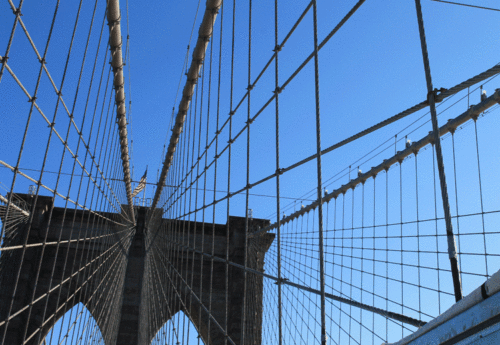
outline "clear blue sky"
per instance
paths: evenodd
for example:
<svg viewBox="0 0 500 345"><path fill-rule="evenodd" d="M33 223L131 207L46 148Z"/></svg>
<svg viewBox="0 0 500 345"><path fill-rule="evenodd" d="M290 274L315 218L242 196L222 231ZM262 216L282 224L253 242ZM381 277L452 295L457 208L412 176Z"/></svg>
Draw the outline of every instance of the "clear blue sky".
<svg viewBox="0 0 500 345"><path fill-rule="evenodd" d="M366 2L342 29L320 52L320 83L322 134L322 148L326 147L425 99L426 89L413 1L372 1ZM169 132L168 126L173 106L177 109L175 98L196 9L197 1L177 3L159 3L149 6L134 2L129 3L130 56L133 128L129 131L134 142L134 179L139 180L148 164L150 170L147 181L154 182L162 159L161 152ZM434 87L450 87L496 64L498 48L493 39L495 12L449 5L423 0L423 7ZM281 165L287 166L315 152L314 131L314 98L312 65L308 65L281 95ZM2 84L1 110L3 119L11 119L2 123L2 134L5 138L4 160L11 165L15 163L20 140L18 133L25 125L25 120L12 121L13 114L24 114L29 107L20 89L14 87L10 76L6 75ZM252 80L270 57L274 42L273 6L269 1L254 1L252 44ZM251 182L275 171L273 155L263 153L270 145L274 146L273 107L269 107L256 122L252 136L252 159L259 168L251 169ZM280 80L284 81L312 50L312 16L310 12L280 54ZM239 102L247 86L247 4L238 4L237 11L236 43L235 102ZM20 77L28 90L33 90L37 75L36 60L20 29L14 41L9 64ZM48 2L27 3L22 14L38 50L43 51L54 4ZM58 36L70 37L77 4L62 3L56 28L56 35L49 50L49 61L61 71L62 62L54 62L67 50L69 43ZM320 42L356 1L344 1L339 3L323 2L318 3ZM284 37L305 6L299 0L280 5L280 40ZM327 155L324 160L324 177L328 178L349 164L348 156L357 157L350 148ZM264 104L274 87L271 69L253 93L252 114ZM417 117L413 116L377 133L354 146L363 153L368 144L381 142ZM307 173L298 169L296 174L288 174L292 180L283 182L283 195L297 197L314 187L314 182L299 185L291 183ZM1 46L6 48L13 17L6 2L1 12L2 24ZM228 67L223 71L221 118L227 119L229 82ZM230 12L225 17L223 63L226 68L230 60ZM255 217L267 217L265 203L274 201L263 198L252 201ZM27 152L20 166L39 169L38 162ZM83 9L82 26L88 27L92 6L88 3ZM246 107L241 107L234 126L238 131L246 117ZM252 192L268 194L273 188L264 184ZM81 53L84 37L83 31L74 54ZM194 32L195 38L203 12L202 2ZM236 177L232 185L239 190L245 183ZM122 6L123 16L123 33L126 34L125 2ZM102 15L97 14L96 27L100 27ZM70 82L77 77L73 74L65 86L70 90ZM494 7L495 0L480 4ZM244 165L244 156L236 164ZM8 185L7 176L1 180Z"/></svg>
<svg viewBox="0 0 500 345"><path fill-rule="evenodd" d="M322 149L425 100L427 95L414 0L368 0L319 53L321 126ZM149 3L130 1L128 11L130 54L130 95L128 67L126 71L127 99L132 99L132 126L129 130L129 139L133 139L134 180L139 180L148 165L148 182L156 182L157 170L161 168L163 144L169 140L172 108L176 111L185 79L183 75L177 102L176 95L188 44L194 46L205 5L202 0L194 28L193 39L189 42L198 0ZM449 88L499 63L498 24L500 13L422 0L423 11L434 87ZM280 95L280 167L286 167L316 152L313 63L309 63ZM355 162L375 147L398 135L398 140L407 135L414 141L423 137L431 128L428 115L422 111L323 157L323 180L334 179L326 187L330 191L349 181L346 168L352 164L351 177L359 169L366 171L394 153L394 146L387 145L382 153L362 164ZM6 71L0 85L0 160L15 166L29 108L26 96ZM250 183L254 182L275 172L274 103L252 123ZM252 82L272 55L274 44L274 1L254 0L252 16ZM77 2L61 2L46 65L59 85L77 8ZM479 210L478 185L467 182L477 179L473 126L468 126L461 142L460 213L470 213ZM313 50L312 12L309 12L279 55L279 79L282 84ZM234 103L238 103L246 92L248 63L248 2L237 2ZM34 90L39 64L25 36L18 26L8 63L30 93ZM37 1L24 4L22 17L38 50L43 51L56 1ZM281 196L315 200L315 194L304 195L316 187L316 167L314 161L281 176ZM39 170L48 135L47 125L35 111L20 168ZM229 113L232 5L228 3L224 13L220 117L223 122ZM320 42L357 1L318 1L318 34ZM70 64L64 96L73 97L93 4L85 2L74 51L78 58ZM246 185L246 133L233 145L231 191L239 189ZM308 1L280 1L279 10L279 37L281 41L305 7ZM263 106L274 90L274 63L251 93L251 116ZM498 157L495 147L497 122L490 119L494 114L477 123L482 139L482 157ZM249 205L254 217L275 220L275 198L251 195ZM0 4L0 55L4 55L14 19L7 2ZM44 75L38 102L51 118L56 98ZM106 2L100 0L97 5L96 24L88 51L95 53ZM499 159L485 158L482 172L483 184L494 183ZM444 144L452 210L455 215L450 138ZM439 116L440 125L462 113L468 107L466 98ZM484 189L484 210L498 210L497 188ZM231 215L245 216L245 199L243 194L231 199ZM252 189L253 194L275 196L275 181L271 180ZM227 152L219 164L218 190L226 190L227 156ZM434 200L420 200L420 219L434 217ZM233 134L241 129L247 117L245 101L234 117ZM55 142L46 170L57 169L61 143ZM415 219L415 195L405 194L409 201L403 215L408 220ZM9 189L13 173L0 166L0 182ZM419 175L420 186L431 196L432 177ZM214 71L217 65L220 14L217 18L214 48ZM89 55L83 78L87 89L94 56ZM102 66L108 29L105 24L98 65ZM464 282L464 292L469 292L482 281L482 277ZM498 8L498 1L467 0L472 4ZM282 209L291 202L291 207L282 211L289 214L302 203L282 199ZM432 168L429 148L422 156L423 170ZM20 178L14 191L26 192L31 182ZM126 7L122 0L122 31L124 39L127 32ZM484 263L463 263L469 271L476 269L484 274ZM55 127L62 132L67 124L67 116L62 112ZM75 118L83 112L86 90L78 100ZM212 84L211 116L215 116L216 82ZM225 223L225 206L221 206L216 215L216 222ZM499 84L494 80L484 86L489 96ZM480 220L474 219L464 225L472 228L481 227ZM466 95L462 92L439 109L443 109ZM54 176L46 174L43 182L50 186L54 183ZM470 97L470 104L479 103L479 90ZM487 218L485 226L495 228L496 218ZM221 145L228 141L228 133L226 128L221 135ZM500 267L499 262L491 262L490 275ZM25 171L34 178L38 178L38 171ZM152 198L153 188L149 184L146 195ZM425 117L408 129L402 130L422 116ZM276 254L269 254L268 262L273 264ZM404 141L398 141L397 150L404 149ZM216 130L211 120L210 139ZM335 227L331 217L326 229ZM353 221L361 226L361 216ZM391 207L399 207L398 203L391 201ZM443 308L453 302L443 301ZM394 222L400 215L394 211ZM410 161L405 164L411 168L414 163Z"/></svg>

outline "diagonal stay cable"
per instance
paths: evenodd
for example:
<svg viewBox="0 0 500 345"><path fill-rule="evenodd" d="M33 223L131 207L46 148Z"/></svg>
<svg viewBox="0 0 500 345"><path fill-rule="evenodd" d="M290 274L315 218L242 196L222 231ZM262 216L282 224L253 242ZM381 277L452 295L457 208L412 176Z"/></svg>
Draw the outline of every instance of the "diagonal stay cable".
<svg viewBox="0 0 500 345"><path fill-rule="evenodd" d="M71 149L68 145L67 141L63 139L63 138L55 128L42 110L38 105L31 95L24 86L10 67L9 65L5 64L5 67L9 73L14 79L21 88L26 95L32 102L34 106L38 111L54 133L65 147L81 168L84 173L91 179L94 184L96 183L90 173L80 161L75 153ZM111 191L116 200L118 200L112 189L107 182L99 168L98 168L101 173L106 184ZM106 196L106 198L111 205L120 213L120 212L112 203ZM84 144L88 151L89 146L84 143ZM81 131L78 131L79 135L81 136Z"/></svg>
<svg viewBox="0 0 500 345"><path fill-rule="evenodd" d="M52 86L54 90L58 97L58 101L60 101L64 108L69 118L71 123L78 134L81 141L90 155L89 147L82 135L82 131L80 131L78 126L74 120L71 112L68 108L63 98L62 89L62 84L60 89L58 89L48 69L47 69L45 60L41 56L24 23L20 17L18 20L24 32L38 59L47 75ZM9 72L27 95L31 101L31 97L26 91L17 77L13 75L13 73L7 65L7 59L2 60L2 58L0 55L0 62L4 62L3 68L4 66ZM71 44L70 49L68 54L70 54L75 34L76 26L73 32ZM15 14L16 10L15 5L9 0L11 8ZM102 177L103 173L98 165L96 165L97 169ZM40 112L43 117L44 115L40 110L37 105L35 105ZM69 57L66 62L65 70L66 70L69 59ZM118 202L118 200L116 196L112 190L111 191ZM91 155L93 161L95 156ZM80 162L78 161L79 165L83 168ZM110 189L110 186L106 183ZM48 121L45 117L43 118ZM68 150L70 149L66 146Z"/></svg>
<svg viewBox="0 0 500 345"><path fill-rule="evenodd" d="M347 176L349 172L349 166L354 167L363 165L377 156L383 151L387 150L390 147L394 147L394 143L391 143L388 147L382 148L389 142L393 142L394 137L390 137L385 141L350 164L325 181L323 187L327 187L327 181L330 184L334 183ZM428 115L428 111L426 114L421 116L405 127L396 133L398 136L406 130ZM306 200L311 194L315 192L314 189L297 198L292 198L295 200ZM441 111L439 115L466 98L467 98L467 94ZM408 135L419 129L425 124L431 121L430 119L408 132ZM496 70L500 71L500 66L496 65L491 69L486 72L495 73ZM380 148L383 150L373 156L363 161L362 160L369 156ZM485 82L488 83L499 74L495 74ZM444 104L453 98L451 97L443 101L440 105ZM405 136L403 136L396 142L405 141ZM293 208L293 204L288 204L285 209ZM341 143L337 143L330 147L334 149L339 147L334 147ZM468 81L477 80L475 77L468 80ZM489 73L484 72L480 75L488 75ZM472 92L479 89L479 85L476 89L469 91ZM466 83L462 83L456 86L460 86ZM264 218L267 219L275 215L274 215ZM492 111L497 108L493 108L489 111ZM475 81L477 84L479 81ZM459 91L463 89L462 87ZM452 88L456 89L457 87ZM355 135L361 134L359 133Z"/></svg>
<svg viewBox="0 0 500 345"><path fill-rule="evenodd" d="M48 296L52 292L60 288L65 284L71 281L72 278L92 265L96 261L108 253L112 249L115 247L117 248L113 250L118 250L119 246L118 247L119 242L117 242L111 246L111 247L94 259L83 266L73 273L68 277L57 285L53 287L47 292L37 297L32 303L32 305L42 300ZM28 304L11 315L10 314L9 318L0 322L0 326L3 326L5 323L19 315L29 307ZM89 282L93 275L97 271L94 271L73 293L68 300L72 297ZM106 260L110 259L108 257Z"/></svg>
<svg viewBox="0 0 500 345"><path fill-rule="evenodd" d="M274 49L275 51L269 60L249 87L249 89L253 89L264 73L271 64L274 59L275 59L277 51L280 51L308 12L312 5L311 1L294 24L286 36L278 47ZM218 137L218 136L228 124L231 117L238 109L243 103L248 95L249 90L247 90L237 105L230 114L226 120L222 125L215 134L216 134L210 142L206 147L202 154L197 158L196 162L188 173L184 177L184 179L180 182L183 183L187 179L190 172L194 171L194 169L199 163L204 156L212 146ZM217 160L228 147L228 144L215 158ZM206 167L208 168L215 162L213 161ZM247 127L245 127L239 132L241 133ZM271 99L266 105L270 103L273 100ZM206 169L201 173L203 174ZM264 109L261 109L260 113ZM167 203L165 201L164 205Z"/></svg>
<svg viewBox="0 0 500 345"><path fill-rule="evenodd" d="M29 216L30 215L29 212L26 211L21 208L13 203L12 202L10 207L12 208L11 212L13 211L17 211L21 213L21 214L25 216ZM1 195L0 196L0 201L4 202L6 204L8 203L8 199L7 199Z"/></svg>
<svg viewBox="0 0 500 345"><path fill-rule="evenodd" d="M315 55L313 51L292 74L281 87L276 88L275 92L270 98L243 127L234 137L230 138L230 143L217 155L219 156L223 154L229 147L232 142L233 142L248 128L249 124L253 122L275 98L277 94L281 92L298 74L308 63ZM359 0L343 18L330 32L321 42L318 46L318 51L333 37L361 6L366 0ZM234 115L236 111L248 94L248 90L247 92L235 109L231 111L229 118ZM259 184L276 176L276 173L256 183ZM252 184L240 190L239 192L245 191L248 187L249 188L257 184ZM303 13L304 16L312 4L311 2ZM296 25L302 19L301 15ZM213 162L208 166L208 169ZM296 26L291 29L294 30ZM252 86L247 89L253 88ZM200 158L196 161L199 162ZM288 35L286 39L288 39Z"/></svg>
<svg viewBox="0 0 500 345"><path fill-rule="evenodd" d="M173 271L183 284L189 291L189 294L195 298L196 300L202 307L206 313L210 313L206 307L196 294L192 290L192 289L182 277L181 275L170 261L168 258L164 257L165 260L167 260L170 266L170 270L174 270ZM175 290L176 295L179 300L185 308L185 303L183 302L180 294L172 281L172 279L168 273L169 269L165 264L163 260L159 260L163 265L165 273L166 271L167 276ZM220 330L225 335L226 339L234 345L234 342L224 329L215 318L212 314L208 314L208 316L212 321ZM153 244L157 247L157 242Z"/></svg>
<svg viewBox="0 0 500 345"><path fill-rule="evenodd" d="M439 2L443 3L456 5L468 7L472 8L483 9L487 10L498 11L500 12L500 9L493 8L481 6L454 2L442 0L430 0L432 1Z"/></svg>
<svg viewBox="0 0 500 345"><path fill-rule="evenodd" d="M321 151L321 155L325 154L343 146L377 130L395 122L428 106L428 101L426 100L377 124L370 127L327 148ZM446 98L459 92L475 84L499 73L500 73L500 65L497 64L488 70L461 83L448 90L445 90L438 95L437 99L439 102ZM314 154L284 169L283 172L293 169L316 158L318 154Z"/></svg>
<svg viewBox="0 0 500 345"><path fill-rule="evenodd" d="M321 295L320 291L304 285L294 283L285 279L280 279L274 276L249 267L230 261L228 261L224 258L212 255L208 253L202 252L193 248L171 240L170 243L178 247L191 251L219 262L227 263L232 266L253 274L258 275L273 280L282 284L288 285L317 295ZM351 299L337 296L325 292L325 296L331 299L369 311L373 312L380 315L407 323L414 326L420 327L427 323L401 314L400 314L384 310L357 302Z"/></svg>
<svg viewBox="0 0 500 345"><path fill-rule="evenodd" d="M333 145L321 151L322 155L332 151L366 135L376 130L388 125L413 113L424 108L428 105L428 101L423 101L414 106L387 119L371 127L356 134ZM443 91L436 96L437 101L441 101L445 98L453 95L465 89L470 86L478 83L500 73L500 63L491 68L449 89ZM276 173L273 174L242 188L205 206L209 207L228 198L252 188L265 182L275 177ZM298 167L316 158L316 153L306 158L285 168L280 169L279 173L281 174ZM192 212L197 212L201 209L197 209ZM207 166L207 170L211 165L213 162ZM223 150L218 156L219 156L225 151Z"/></svg>
<svg viewBox="0 0 500 345"><path fill-rule="evenodd" d="M326 195L322 200L323 203L328 202L341 194L372 177L387 169L401 160L419 150L433 141L433 135L431 133L420 140L412 143L409 147L402 151L398 151L393 157L385 160L380 164L374 167L365 173L360 175L355 179ZM497 90L494 94L482 102L472 107L454 119L450 120L440 128L439 133L441 137L462 124L475 117L489 108L500 102L500 90ZM316 201L281 220L281 224L285 224L314 209L318 206L318 201ZM252 237L276 228L276 223L250 234Z"/></svg>
<svg viewBox="0 0 500 345"><path fill-rule="evenodd" d="M76 206L77 206L83 209L104 219L119 225L125 226L124 224L117 222L106 217L92 210L69 198L64 196L58 192L56 192L56 196L57 195L63 199L68 201ZM54 193L54 190L38 181L24 173L20 171L17 173L26 178L34 183L38 185L38 184L49 192ZM0 161L0 165L2 165L14 172L16 169L10 165L1 160Z"/></svg>
<svg viewBox="0 0 500 345"><path fill-rule="evenodd" d="M373 126L366 129L321 151L321 155L332 151L351 142L418 111L425 108L428 104L426 100ZM436 101L438 102L465 89L470 86L480 82L499 73L500 73L500 63L491 68L453 87L449 89L441 89L440 93L436 95ZM364 0L360 0L319 45L317 50L320 50L327 42L354 13L360 7ZM279 89L280 93L284 88L300 71L312 58L315 54L311 53L299 67ZM316 158L318 154L314 154L286 168L282 168L279 173L284 173L310 161ZM262 179L231 194L229 198L235 194L243 192L247 189L267 181L276 176L276 172ZM251 118L252 123L258 115L274 100L275 96L274 94L257 113ZM233 141L241 135L248 125L245 125L236 136L232 139ZM197 164L210 147L215 139L213 139L203 154L197 160ZM216 157L220 157L227 149L229 145L226 146ZM238 105L233 112L236 110L246 97L248 93L248 90ZM213 160L201 174L211 167ZM225 197L216 202L223 201ZM219 131L220 132L224 127L225 123ZM284 41L280 46L284 46ZM257 80L252 85L256 84ZM268 64L272 61L271 59Z"/></svg>
<svg viewBox="0 0 500 345"><path fill-rule="evenodd" d="M0 61L3 64L0 68L0 82L1 82L5 66L6 63L9 57L9 53L12 45L14 36L17 26L18 21L20 20L22 15L21 10L23 3L24 0L20 0L18 8L12 11L15 16L15 18L9 38L5 54L5 58L1 60ZM9 0L11 4L12 2L13 1Z"/></svg>
<svg viewBox="0 0 500 345"><path fill-rule="evenodd" d="M81 290L87 286L93 277L103 266L111 257L111 255L109 255L104 262L100 264L84 282L73 292L71 296L68 297L68 300L74 297ZM33 333L29 336L31 337L41 330L41 328L51 321L61 309L65 308L66 304L64 303L56 309L55 313L45 320L43 322L39 328ZM99 285L95 288L92 294L88 299L86 303L90 302L95 295L99 290L100 285L104 282L104 278L113 270L106 270L102 269L106 272L104 276L100 281ZM113 263L111 265L113 268L118 266L113 264L115 263L119 256L115 256ZM99 257L91 261L93 262L99 259ZM100 296L102 296L104 292L100 291ZM68 282L67 278L64 282ZM46 298L45 296L41 296L42 297ZM26 341L30 340L28 338ZM57 288L59 287L54 287Z"/></svg>
<svg viewBox="0 0 500 345"><path fill-rule="evenodd" d="M127 231L128 230L123 230L115 233L98 236L89 237L72 239L70 240L65 240L46 242L31 243L26 245L26 248L38 247L44 245L50 245L67 244L74 243L80 241L89 241L112 236L115 236L120 233ZM18 246L8 246L0 247L0 252L21 249L25 246L21 245L16 245Z"/></svg>

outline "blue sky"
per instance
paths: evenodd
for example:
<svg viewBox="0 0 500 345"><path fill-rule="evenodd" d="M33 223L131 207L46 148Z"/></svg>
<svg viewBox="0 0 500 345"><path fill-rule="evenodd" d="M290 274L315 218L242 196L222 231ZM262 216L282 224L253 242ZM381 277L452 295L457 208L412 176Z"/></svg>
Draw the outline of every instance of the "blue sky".
<svg viewBox="0 0 500 345"><path fill-rule="evenodd" d="M320 52L320 98L323 148L424 100L426 90L413 1L367 1L341 30ZM149 165L149 181L154 182L162 160L161 152L169 132L168 126L173 108L178 108L175 100L197 4L194 0L190 6L187 2L169 4L163 3L147 6L137 3L129 3L131 88L132 110L132 126L134 179L138 180ZM497 48L492 42L495 12L424 1L423 7L434 87L450 87L496 64ZM282 165L287 166L314 153L314 101L312 65L310 63L280 96ZM252 39L252 80L271 56L274 41L273 5L264 1L254 3ZM255 181L275 171L273 155L263 154L266 148L274 144L273 107L269 107L255 123L252 135L252 164L260 167L251 170L251 181ZM280 54L280 80L286 80L312 50L312 16L310 12ZM247 85L247 4L237 7L235 84L234 91L235 103L242 99ZM46 2L27 5L22 12L30 33L40 50L47 36L53 5ZM10 63L26 85L33 90L37 69L27 67L35 64L33 55L20 31L16 34ZM345 1L341 3L318 3L319 40L325 36L356 2ZM10 76L6 76L2 90L10 95L2 98L3 119L13 113L25 112L28 107L20 90L10 87ZM267 100L274 86L272 69L268 69L252 96L252 111L253 115ZM327 155L324 160L325 179L350 164L348 157L353 155L353 147ZM10 155L4 159L12 164L19 145L18 131L26 123L20 120L4 122L3 130ZM299 1L280 6L280 39L286 34L305 6ZM66 38L70 36L76 5L62 3L55 33ZM384 140L413 120L414 116L382 130L353 146L361 152L368 143ZM303 187L291 182L305 174L305 170L289 175L292 180L283 182L283 195L296 197L313 188L314 182ZM229 73L227 67L222 75L221 119L225 120L229 111ZM228 66L230 59L230 14L227 9L224 32L223 66ZM55 36L48 57L54 59L70 44ZM3 32L10 32L11 14L6 3L2 14ZM45 13L43 24L36 30L29 28L37 13ZM246 117L243 106L235 120L235 128L239 130ZM83 6L83 23L88 26L92 5ZM22 166L39 168L27 153ZM270 191L272 186L255 187L255 193ZM203 13L202 3L194 32L194 39ZM245 183L236 177L232 186L239 189ZM256 204L254 217L265 217ZM2 35L1 44L5 48L9 35ZM265 203L267 199L256 199L255 204ZM75 53L83 48L76 45ZM100 25L102 16L95 21Z"/></svg>
<svg viewBox="0 0 500 345"><path fill-rule="evenodd" d="M367 0L349 21L319 52L321 128L322 149L425 100L427 95L414 1L388 0ZM204 9L202 0L190 42L198 1L187 0L180 2L159 2L152 4L131 1L128 5L130 60L126 73L127 99L133 100L128 142L133 141L134 180L139 180L148 165L148 182L156 182L157 171L161 168L163 144L169 140L172 109L176 110L185 80L183 69L188 44L194 46ZM434 88L449 88L499 63L500 48L496 42L499 13L422 0L423 12ZM358 168L365 172L394 153L394 135L398 132L396 150L403 150L405 135L414 142L426 135L431 128L425 109L323 157L323 181L332 180L325 187L331 191L349 181L348 167L352 166L350 176L354 177ZM315 135L314 70L310 62L280 95L280 165L286 167L314 153L316 148ZM26 96L6 71L0 84L0 160L15 166L29 108ZM477 177L473 124L457 134L457 163L459 175L459 215L480 211L479 183ZM274 102L260 114L251 127L250 184L275 172ZM498 154L495 146L497 122L493 111L478 122L481 156L484 202L484 211L499 211L496 178ZM252 51L251 78L252 82L271 56L274 45L274 1L254 0L252 15ZM312 161L281 176L281 195L298 200L282 199L282 209L287 214L314 198L316 163ZM60 83L78 3L61 2L46 65ZM312 15L310 11L279 54L279 79L282 84L313 50ZM234 105L241 101L248 85L248 2L238 2L236 8ZM28 91L33 93L39 64L24 34L18 27L8 62ZM35 111L20 165L33 179L38 177L48 134L47 125ZM43 51L56 2L26 2L23 8L23 19L38 50ZM220 114L221 122L226 120L229 112L232 6L228 1L224 10ZM94 4L85 2L74 51L75 60L71 60L64 94L73 97L77 83L81 58ZM354 0L340 1L318 1L318 36L320 42L355 4ZM419 158L419 183L422 195L419 201L419 219L434 218L433 175L422 175L421 171L430 171L432 164L431 150L427 149ZM273 179L252 189L249 204L255 218L276 219L275 188ZM104 16L104 0L97 1L95 27L90 41L89 54L83 75L83 89L88 88L95 51L100 46L98 65L105 63L107 25L99 45L99 32ZM233 144L231 191L240 189L246 185L246 132ZM279 5L279 42L284 37L307 5L306 1L281 1ZM274 88L274 63L266 72L251 93L251 117L268 101ZM462 92L438 108L440 126L468 109L466 92ZM216 79L221 14L217 17L214 52L209 140L215 131ZM402 164L407 169L405 196L404 220L416 220L416 198L411 192L413 159ZM0 55L4 55L14 17L5 1L0 8ZM452 214L456 215L451 138L443 140ZM56 99L48 81L44 75L38 102L52 116ZM227 151L220 159L217 190L227 191ZM245 216L245 198L243 194L232 198L230 215ZM246 100L234 116L233 135L242 128L247 116ZM46 170L58 169L61 143L53 143ZM388 223L398 222L398 187L394 187L393 196ZM484 222L480 217L465 217L461 228L480 228ZM0 182L10 189L12 172L0 166ZM75 117L81 116L85 106L83 92L75 106ZM216 209L216 222L226 223L225 204ZM15 191L26 192L31 182L21 178L16 184ZM56 126L62 133L67 125L67 115L60 113ZM122 32L125 38L127 27L126 3L122 2ZM468 271L476 269L484 274L484 263L463 263ZM469 292L484 279L471 277L464 290ZM485 218L486 229L494 229L497 220L494 214ZM497 7L499 2L470 0L470 4ZM386 150L380 149L358 163L359 158L384 142ZM497 88L498 80L483 85L489 96ZM382 196L376 207L375 214L385 217ZM357 226L372 224L357 215L351 216ZM221 134L220 147L225 146L229 137L227 127ZM470 104L478 103L480 93L478 89L470 95ZM54 176L45 173L44 182L49 186L55 183ZM399 167L394 167L390 172L397 184ZM204 109L206 113L208 77L205 81ZM493 257L489 274L500 267ZM474 236L475 245L472 250L487 240ZM153 187L148 184L145 197L153 197ZM208 173L209 187L213 185L213 169ZM443 225L435 223L434 230L444 231ZM98 96L93 88L89 104ZM271 266L276 255L270 253L268 261ZM444 309L454 301L439 302ZM340 226L329 222L327 231ZM439 311L432 306L427 306L435 316ZM299 258L300 254L290 252L289 258ZM438 218L443 216L438 198ZM213 147L209 151L209 159L215 155ZM448 265L445 256L437 260ZM211 222L211 212L207 212L206 220ZM74 135L69 145L77 145ZM378 219L377 224L385 224L385 219ZM440 111L456 102L448 111ZM65 179L60 188L68 187ZM88 120L84 131L91 128ZM214 197L207 192L207 201ZM346 195L346 204L352 196Z"/></svg>
<svg viewBox="0 0 500 345"><path fill-rule="evenodd" d="M427 94L413 1L367 1L349 22L320 52L320 86L322 125L322 147L330 146L340 140L422 101ZM191 7L185 3L169 4L168 8L134 9L134 4L129 4L133 115L134 161L136 180L142 175L146 165L150 166L149 181L154 180L161 158L160 149L150 149L164 144L172 107L176 106L175 95L196 8L195 1ZM487 23L496 19L497 14L491 11L477 10L427 1L423 5L434 87L450 87L496 64L497 48L492 42L494 26ZM312 64L309 64L280 96L282 165L288 166L315 152L314 131L314 98ZM251 182L275 172L274 155L267 154L266 148L274 146L274 107L269 107L254 124L251 140L252 145ZM252 80L258 74L271 55L274 44L273 3L265 2L254 2L252 41ZM280 80L285 81L312 50L312 17L309 13L280 54ZM238 103L244 94L247 83L247 5L241 4L237 9L237 31L234 99ZM353 5L354 0L340 3L318 2L320 42ZM354 148L350 147L324 157L324 177L329 177L349 164ZM252 95L253 114L268 100L274 87L272 69L269 69ZM298 2L280 6L280 38L284 37L305 6ZM302 186L294 182L309 171L305 169L284 178L282 195L296 197L313 188L315 183ZM353 146L361 153L374 140L382 141L391 136L396 130L413 121L413 117L382 130ZM223 72L221 118L227 119L229 79L227 67ZM226 10L224 31L227 47L223 52L223 66L230 63L230 13ZM252 200L255 217L266 217L266 198ZM241 107L235 120L237 131L246 119L246 107ZM236 188L244 187L244 176L238 170L232 184ZM267 194L274 187L270 184L255 188L255 193ZM242 145L242 158L236 153L237 165L244 165L245 159ZM141 24L144 17L149 18L148 25Z"/></svg>

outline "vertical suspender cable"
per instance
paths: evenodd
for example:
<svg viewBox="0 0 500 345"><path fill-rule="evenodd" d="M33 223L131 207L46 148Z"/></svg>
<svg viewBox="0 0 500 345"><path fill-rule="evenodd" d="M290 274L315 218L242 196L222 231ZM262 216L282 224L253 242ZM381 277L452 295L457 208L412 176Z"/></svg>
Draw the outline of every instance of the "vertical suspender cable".
<svg viewBox="0 0 500 345"><path fill-rule="evenodd" d="M229 215L230 213L230 204L231 170L232 144L234 141L232 138L232 124L234 112L233 109L234 74L235 41L236 2L237 0L233 0L232 9L232 25L231 48L231 57L230 80L230 102L229 107L230 111L229 116L229 138L228 145L227 192L227 204L226 217L227 215L226 234L225 259L226 259L225 270L225 300L224 304L225 308L224 326L223 327L225 331L224 345L227 345L229 336L228 331L229 319L229 263L230 227Z"/></svg>
<svg viewBox="0 0 500 345"><path fill-rule="evenodd" d="M221 13L220 18L221 25L220 23L219 49L218 72L217 90L216 123L215 148L214 180L213 185L214 192L213 196L214 203L216 199L217 179L218 156L219 148L218 144L219 140L219 126L220 104L221 78L222 54L223 23L223 14L224 8L222 2L220 10ZM212 297L213 287L214 265L215 241L215 227L216 207L215 203L213 206L212 223L211 249L210 268L209 310L209 314L212 315ZM207 329L207 340L210 336L211 320L209 317ZM212 41L212 50L213 48L213 39Z"/></svg>
<svg viewBox="0 0 500 345"><path fill-rule="evenodd" d="M321 142L320 131L319 83L318 43L317 20L317 5L316 0L313 0L314 52L315 82L316 123L317 165L317 184L318 206L318 216L319 254L320 276L321 306L321 345L327 345L326 326L325 303L325 283L324 260L323 233L323 213L322 190Z"/></svg>
<svg viewBox="0 0 500 345"><path fill-rule="evenodd" d="M428 94L428 101L430 108L433 131L434 140L441 191L446 227L448 246L448 251L451 267L455 296L457 302L462 299L462 294L460 273L457 256L455 239L453 231L447 187L442 152L441 148L439 130L435 102L435 95L433 88L429 61L422 13L420 0L415 0L421 45L426 78Z"/></svg>
<svg viewBox="0 0 500 345"><path fill-rule="evenodd" d="M277 225L277 262L278 284L277 283L278 292L278 344L282 345L282 308L281 265L281 231L280 216L281 212L280 201L280 177L279 136L279 95L280 91L279 86L279 69L278 54L281 49L278 42L278 0L275 0L275 88L275 115L276 131L275 135L276 145L276 196L277 194L276 203Z"/></svg>
<svg viewBox="0 0 500 345"><path fill-rule="evenodd" d="M250 182L250 138L251 118L250 114L251 110L251 91L253 87L251 83L251 51L252 35L251 37L252 29L252 0L249 0L249 15L248 38L248 81L247 112L247 139L246 172L246 185L249 186ZM241 343L245 345L246 327L247 299L247 294L248 284L247 279L248 249L249 218L249 188L246 189L245 204L246 205L245 216L244 251L244 259L243 286L244 284L243 293L243 303L241 323Z"/></svg>

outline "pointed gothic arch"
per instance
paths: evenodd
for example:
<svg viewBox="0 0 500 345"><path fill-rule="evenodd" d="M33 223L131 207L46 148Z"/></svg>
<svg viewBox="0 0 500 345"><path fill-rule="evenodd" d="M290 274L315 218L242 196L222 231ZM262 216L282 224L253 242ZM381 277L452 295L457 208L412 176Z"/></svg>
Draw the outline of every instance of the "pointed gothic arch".
<svg viewBox="0 0 500 345"><path fill-rule="evenodd" d="M80 302L69 309L58 319L47 333L41 345L54 345L59 344L62 342L69 345L85 342L92 344L104 344L104 339L98 321L86 306Z"/></svg>
<svg viewBox="0 0 500 345"><path fill-rule="evenodd" d="M186 313L181 310L176 313L172 318L163 324L151 341L151 345L168 344L175 344L177 343L189 345L207 344L205 339L199 335L199 330Z"/></svg>

